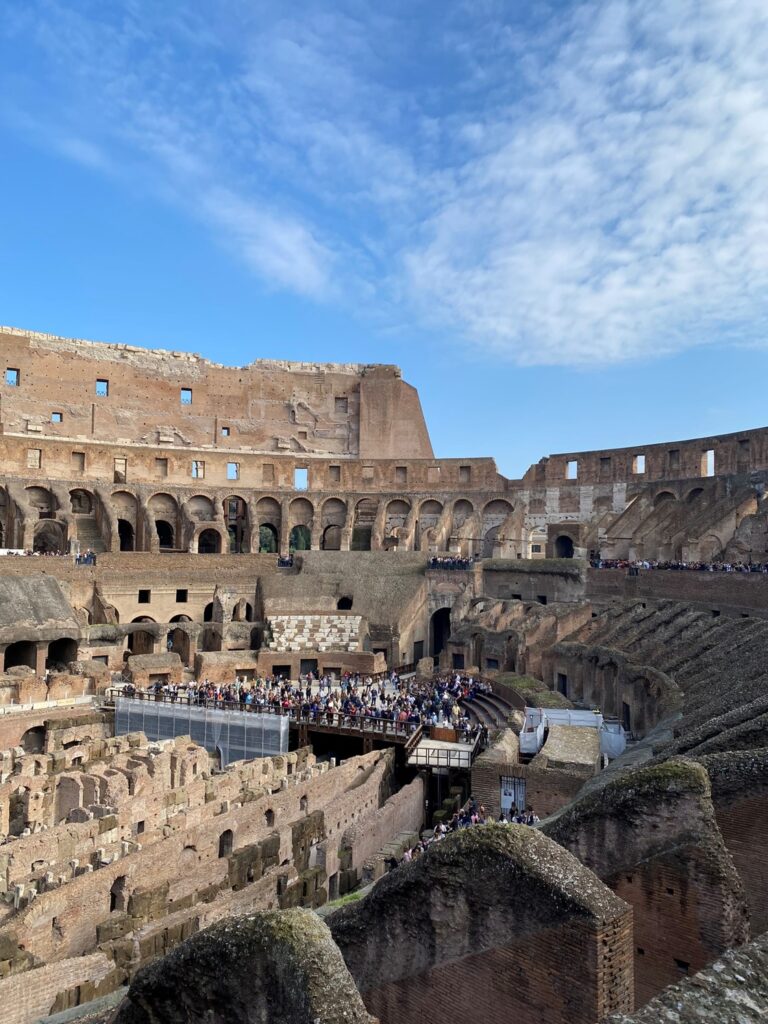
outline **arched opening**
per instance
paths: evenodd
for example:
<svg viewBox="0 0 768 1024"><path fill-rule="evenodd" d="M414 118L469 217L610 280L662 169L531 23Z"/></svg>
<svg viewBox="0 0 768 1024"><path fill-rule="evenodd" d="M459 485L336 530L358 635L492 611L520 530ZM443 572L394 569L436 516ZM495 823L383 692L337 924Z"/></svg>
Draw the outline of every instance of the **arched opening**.
<svg viewBox="0 0 768 1024"><path fill-rule="evenodd" d="M243 553L248 552L250 545L250 532L248 519L247 504L241 497L233 495L224 499L223 506L229 541L229 553Z"/></svg>
<svg viewBox="0 0 768 1024"><path fill-rule="evenodd" d="M450 620L450 608L441 608L434 612L430 620L430 652L433 657L437 657L445 648L450 636L451 625Z"/></svg>
<svg viewBox="0 0 768 1024"><path fill-rule="evenodd" d="M221 550L221 536L216 530L206 529L201 532L198 541L198 553L203 554L218 554Z"/></svg>
<svg viewBox="0 0 768 1024"><path fill-rule="evenodd" d="M232 614L232 622L248 622L252 621L253 615L252 605L244 599L240 599L234 606Z"/></svg>
<svg viewBox="0 0 768 1024"><path fill-rule="evenodd" d="M483 558L493 558L498 536L501 527L497 525L490 528L485 534L483 540Z"/></svg>
<svg viewBox="0 0 768 1024"><path fill-rule="evenodd" d="M668 491L663 491L655 496L653 504L654 504L655 509L664 504L675 500L675 497L673 493Z"/></svg>
<svg viewBox="0 0 768 1024"><path fill-rule="evenodd" d="M388 503L386 510L385 527L385 531L387 535L391 535L397 529L404 527L410 513L411 508L409 503L401 499L394 499Z"/></svg>
<svg viewBox="0 0 768 1024"><path fill-rule="evenodd" d="M326 527L322 535L321 544L322 550L329 550L338 551L341 547L341 542L342 530L341 526L335 525L331 525Z"/></svg>
<svg viewBox="0 0 768 1024"><path fill-rule="evenodd" d="M39 726L29 729L22 735L19 744L26 753L41 753L44 751L45 731L45 726Z"/></svg>
<svg viewBox="0 0 768 1024"><path fill-rule="evenodd" d="M182 663L187 664L189 660L189 653L190 641L189 634L181 628L177 628L168 632L166 638L166 647L168 652L178 654L181 659Z"/></svg>
<svg viewBox="0 0 768 1024"><path fill-rule="evenodd" d="M203 621L208 622L213 621L213 611L214 607L212 601L205 606L203 614Z"/></svg>
<svg viewBox="0 0 768 1024"><path fill-rule="evenodd" d="M554 547L555 557L569 559L574 557L574 544L572 539L566 535L561 535L556 538Z"/></svg>
<svg viewBox="0 0 768 1024"><path fill-rule="evenodd" d="M686 495L686 500L688 503L692 503L702 496L704 492L703 488L699 487L695 487Z"/></svg>
<svg viewBox="0 0 768 1024"><path fill-rule="evenodd" d="M145 630L137 630L128 634L127 644L127 648L130 653L136 655L154 653L155 638L153 633ZM140 621L154 622L151 619L138 619L133 622Z"/></svg>
<svg viewBox="0 0 768 1024"><path fill-rule="evenodd" d="M229 857L233 850L234 835L232 829L227 829L220 835L219 839L218 854L219 858Z"/></svg>
<svg viewBox="0 0 768 1024"><path fill-rule="evenodd" d="M353 605L353 598L349 596L343 596L338 599L337 604L337 610L351 610Z"/></svg>
<svg viewBox="0 0 768 1024"><path fill-rule="evenodd" d="M77 660L77 641L71 638L60 638L49 643L46 662L46 669L66 669L67 665L72 662Z"/></svg>
<svg viewBox="0 0 768 1024"><path fill-rule="evenodd" d="M169 621L170 623L174 623L189 622L193 621L191 617L187 615L183 614L177 614L172 617Z"/></svg>
<svg viewBox="0 0 768 1024"><path fill-rule="evenodd" d="M378 510L378 500L374 498L363 498L356 503L354 514L354 521L350 549L356 551L371 550L373 528Z"/></svg>
<svg viewBox="0 0 768 1024"><path fill-rule="evenodd" d="M81 514L90 515L93 511L93 499L89 492L82 489L75 489L70 492L70 497L71 511L75 514Z"/></svg>
<svg viewBox="0 0 768 1024"><path fill-rule="evenodd" d="M311 536L309 528L304 525L297 525L292 528L289 538L289 549L291 552L296 551L305 551L310 549L311 543Z"/></svg>
<svg viewBox="0 0 768 1024"><path fill-rule="evenodd" d="M174 547L174 530L170 523L166 520L159 519L155 521L156 531L160 549L166 548L171 549Z"/></svg>
<svg viewBox="0 0 768 1024"><path fill-rule="evenodd" d="M37 522L34 531L33 549L42 553L64 553L66 546L64 525L52 519Z"/></svg>
<svg viewBox="0 0 768 1024"><path fill-rule="evenodd" d="M308 797L304 794L300 799L300 811L304 813L308 812Z"/></svg>
<svg viewBox="0 0 768 1024"><path fill-rule="evenodd" d="M127 902L126 885L127 881L126 876L119 876L113 883L110 889L110 913L115 912L122 912L126 910L127 906Z"/></svg>
<svg viewBox="0 0 768 1024"><path fill-rule="evenodd" d="M133 525L125 519L118 519L118 527L119 547L120 551L133 551L135 548L135 538Z"/></svg>
<svg viewBox="0 0 768 1024"><path fill-rule="evenodd" d="M276 554L278 549L278 533L276 527L269 523L261 525L259 529L259 549L260 553Z"/></svg>
<svg viewBox="0 0 768 1024"><path fill-rule="evenodd" d="M4 658L4 670L19 666L25 666L35 669L37 656L37 646L35 642L31 641L18 641L11 644L6 648Z"/></svg>
<svg viewBox="0 0 768 1024"><path fill-rule="evenodd" d="M266 809L264 816L264 824L268 827L273 827L275 820L275 815L273 809Z"/></svg>

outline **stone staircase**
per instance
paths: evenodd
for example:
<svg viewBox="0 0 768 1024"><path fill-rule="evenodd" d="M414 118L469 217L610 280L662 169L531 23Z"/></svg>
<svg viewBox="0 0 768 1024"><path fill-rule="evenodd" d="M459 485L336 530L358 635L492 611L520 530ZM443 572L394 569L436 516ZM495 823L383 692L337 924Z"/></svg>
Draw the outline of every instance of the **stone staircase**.
<svg viewBox="0 0 768 1024"><path fill-rule="evenodd" d="M80 543L80 551L84 552L89 549L97 553L107 551L106 546L102 538L94 516L90 514L75 514L74 518L77 532L77 537Z"/></svg>
<svg viewBox="0 0 768 1024"><path fill-rule="evenodd" d="M269 649L278 652L293 652L305 650L330 651L346 651L355 652L360 649L359 639L361 615L311 614L299 615L274 615L268 620L272 638L268 645Z"/></svg>

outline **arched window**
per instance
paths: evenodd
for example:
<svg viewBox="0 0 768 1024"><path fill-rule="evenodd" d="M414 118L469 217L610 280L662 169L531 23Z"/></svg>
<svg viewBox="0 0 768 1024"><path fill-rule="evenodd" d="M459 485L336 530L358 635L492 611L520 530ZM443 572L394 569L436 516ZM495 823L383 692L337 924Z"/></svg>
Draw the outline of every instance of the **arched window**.
<svg viewBox="0 0 768 1024"><path fill-rule="evenodd" d="M115 912L121 912L125 910L127 901L126 892L126 876L119 876L113 883L110 890L110 913Z"/></svg>
<svg viewBox="0 0 768 1024"><path fill-rule="evenodd" d="M273 809L268 809L265 811L264 820L266 827L273 827L275 820L275 815Z"/></svg>
<svg viewBox="0 0 768 1024"><path fill-rule="evenodd" d="M219 850L218 854L219 858L227 857L232 853L233 847L233 840L234 838L232 829L227 829L219 836Z"/></svg>

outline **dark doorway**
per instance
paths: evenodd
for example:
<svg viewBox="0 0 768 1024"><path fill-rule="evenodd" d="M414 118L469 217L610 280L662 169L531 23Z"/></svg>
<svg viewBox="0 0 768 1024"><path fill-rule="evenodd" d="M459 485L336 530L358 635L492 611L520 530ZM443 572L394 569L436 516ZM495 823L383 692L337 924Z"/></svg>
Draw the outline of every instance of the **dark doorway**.
<svg viewBox="0 0 768 1024"><path fill-rule="evenodd" d="M560 535L555 542L555 557L560 558L574 558L574 544L572 539L565 535Z"/></svg>
<svg viewBox="0 0 768 1024"><path fill-rule="evenodd" d="M70 638L61 638L51 642L48 646L46 665L46 669L52 669L60 667L65 668L71 662L77 660L77 641Z"/></svg>
<svg viewBox="0 0 768 1024"><path fill-rule="evenodd" d="M289 538L289 551L306 551L310 549L311 545L311 536L309 528L303 525L297 525L292 528Z"/></svg>
<svg viewBox="0 0 768 1024"><path fill-rule="evenodd" d="M557 673L557 691L562 695L567 697L567 688L568 682L567 675L562 673Z"/></svg>
<svg viewBox="0 0 768 1024"><path fill-rule="evenodd" d="M12 667L21 666L27 666L33 669L36 668L37 647L35 643L31 641L19 641L9 645L6 649L4 659L4 668L6 671Z"/></svg>
<svg viewBox="0 0 768 1024"><path fill-rule="evenodd" d="M229 857L233 850L233 832L231 829L227 829L220 835L219 842L219 847L218 854L219 858Z"/></svg>
<svg viewBox="0 0 768 1024"><path fill-rule="evenodd" d="M217 530L207 529L201 532L198 541L198 553L203 554L215 554L220 553L221 547L221 537Z"/></svg>
<svg viewBox="0 0 768 1024"><path fill-rule="evenodd" d="M300 664L300 672L302 675L306 675L311 672L316 676L318 671L318 663L317 659L301 659Z"/></svg>
<svg viewBox="0 0 768 1024"><path fill-rule="evenodd" d="M622 702L622 726L627 734L631 733L631 706L625 702Z"/></svg>
<svg viewBox="0 0 768 1024"><path fill-rule="evenodd" d="M372 529L369 527L354 527L352 534L350 549L353 551L371 551Z"/></svg>
<svg viewBox="0 0 768 1024"><path fill-rule="evenodd" d="M278 547L278 535L276 527L271 524L262 524L259 529L259 551L262 553L277 553Z"/></svg>
<svg viewBox="0 0 768 1024"><path fill-rule="evenodd" d="M344 596L339 598L337 602L337 610L351 610L353 605L353 598L348 596Z"/></svg>
<svg viewBox="0 0 768 1024"><path fill-rule="evenodd" d="M450 636L451 623L450 622L450 608L441 608L434 612L430 621L430 652L433 657L437 657L444 649Z"/></svg>
<svg viewBox="0 0 768 1024"><path fill-rule="evenodd" d="M45 733L45 727L39 726L27 730L22 736L19 744L26 753L42 753L44 749Z"/></svg>
<svg viewBox="0 0 768 1024"><path fill-rule="evenodd" d="M128 521L124 519L118 519L118 525L119 547L120 551L133 551L135 546L134 530L132 524Z"/></svg>
<svg viewBox="0 0 768 1024"><path fill-rule="evenodd" d="M323 550L340 550L341 542L342 528L337 525L330 525L323 531L321 546Z"/></svg>
<svg viewBox="0 0 768 1024"><path fill-rule="evenodd" d="M164 520L156 520L156 530L160 548L174 548L174 532L171 524Z"/></svg>

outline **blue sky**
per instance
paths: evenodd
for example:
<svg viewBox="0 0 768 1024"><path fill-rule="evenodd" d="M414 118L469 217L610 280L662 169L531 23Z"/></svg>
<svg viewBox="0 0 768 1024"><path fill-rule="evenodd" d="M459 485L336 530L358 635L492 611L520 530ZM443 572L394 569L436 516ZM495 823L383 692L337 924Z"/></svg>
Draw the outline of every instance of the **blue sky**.
<svg viewBox="0 0 768 1024"><path fill-rule="evenodd" d="M188 350L238 365L258 357L396 362L419 389L438 456L495 456L502 471L515 477L545 453L676 439L764 425L761 393L768 335L768 14L764 0L607 0L599 3L473 2L270 4L254 1L6 0L0 30L0 322L64 335Z"/></svg>

